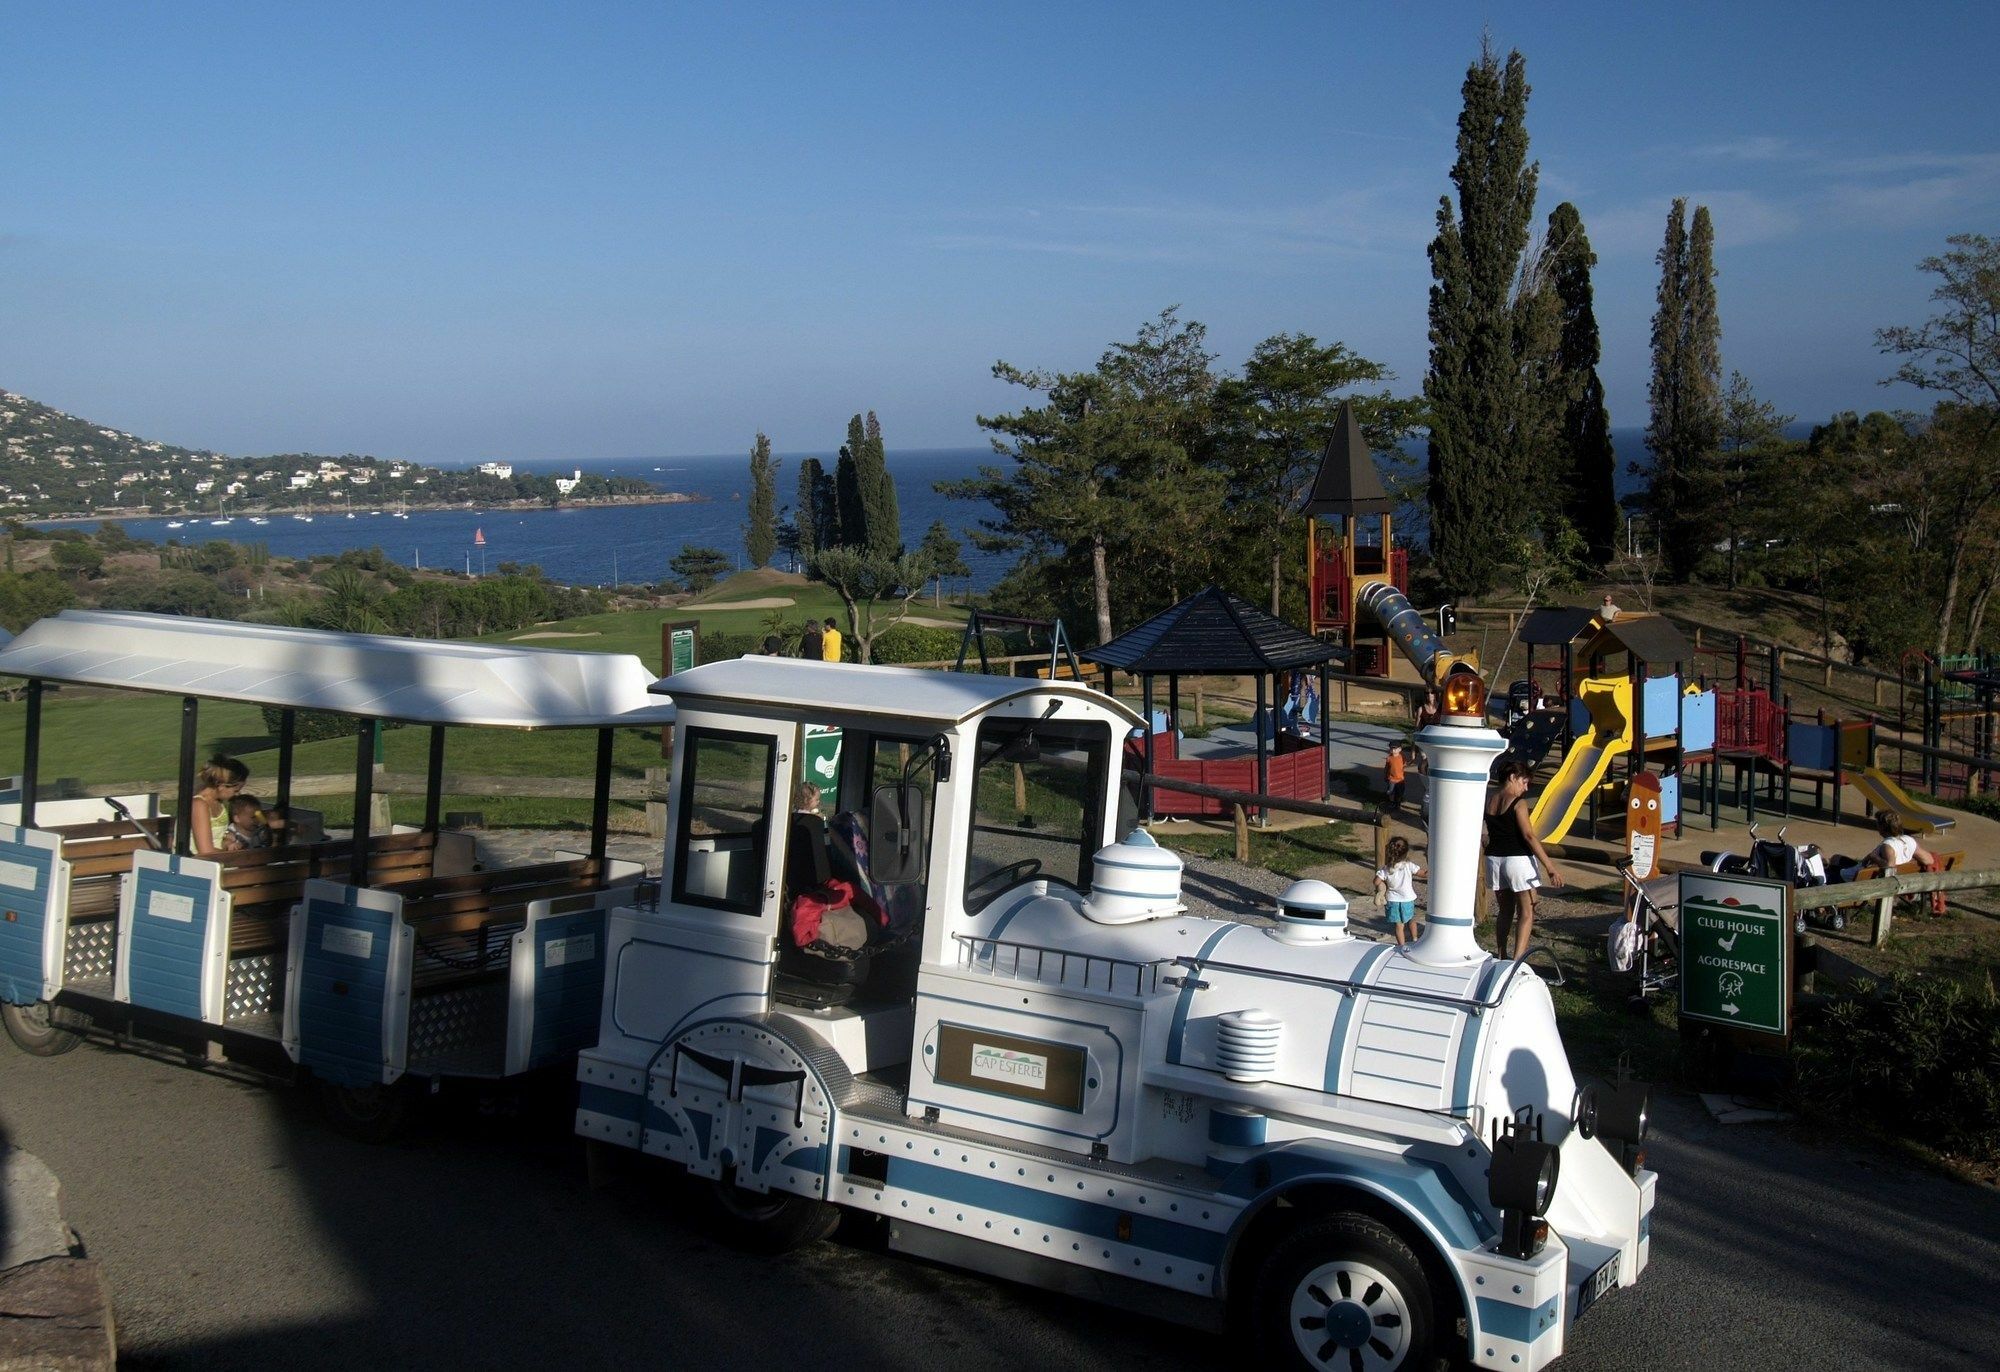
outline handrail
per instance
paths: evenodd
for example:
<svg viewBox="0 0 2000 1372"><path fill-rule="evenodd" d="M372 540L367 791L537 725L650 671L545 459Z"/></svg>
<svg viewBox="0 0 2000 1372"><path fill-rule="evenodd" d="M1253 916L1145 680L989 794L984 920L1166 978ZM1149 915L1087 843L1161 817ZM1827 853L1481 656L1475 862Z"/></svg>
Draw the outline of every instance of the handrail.
<svg viewBox="0 0 2000 1372"><path fill-rule="evenodd" d="M1364 993L1424 1003L1456 1006L1476 1015L1497 1007L1504 998L1507 987L1526 962L1525 956L1513 960L1488 1000L1356 981L1346 978L1324 977L1272 968L1216 961L1195 955L1184 955L1173 959L1174 965L1186 968L1197 977L1202 971L1213 970L1328 989L1345 996ZM1183 985L1192 983L1195 990L1207 985L1191 977L1180 980Z"/></svg>
<svg viewBox="0 0 2000 1372"><path fill-rule="evenodd" d="M1160 969L1169 964L1167 959L1140 960L965 933L959 933L952 936L961 946L959 966L979 971L975 961L984 951L992 955L985 972L996 977L1010 975L1017 979L1023 978L1022 954L1032 953L1035 957L1033 980L1041 980L1050 954L1058 959L1057 984L1066 984L1071 961L1082 962L1082 990L1091 990L1092 965L1101 963L1106 967L1104 993L1117 995L1116 979L1120 968L1128 969L1134 978L1132 994L1143 996L1158 988ZM1012 973L1002 972L997 953L1002 948L1013 952Z"/></svg>
<svg viewBox="0 0 2000 1372"><path fill-rule="evenodd" d="M2000 869L1892 875L1868 880L1797 889L1792 894L1792 909L1801 910L1859 903L1896 896L2000 886Z"/></svg>

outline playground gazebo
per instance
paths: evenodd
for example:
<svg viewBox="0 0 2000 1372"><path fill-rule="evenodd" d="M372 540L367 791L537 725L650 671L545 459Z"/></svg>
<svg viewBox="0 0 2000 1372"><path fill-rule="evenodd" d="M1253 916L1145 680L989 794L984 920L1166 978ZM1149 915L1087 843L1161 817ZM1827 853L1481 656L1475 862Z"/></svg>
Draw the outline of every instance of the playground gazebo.
<svg viewBox="0 0 2000 1372"><path fill-rule="evenodd" d="M1255 682L1256 723L1256 791L1268 794L1270 739L1263 725L1268 703L1278 698L1276 689L1267 695L1267 685L1284 674L1309 668L1317 669L1323 743L1328 663L1347 659L1344 649L1308 634L1213 585L1145 621L1124 634L1081 655L1088 662L1129 672L1141 678L1147 730L1143 752L1148 776L1155 772L1153 721L1154 677L1167 677L1169 717L1179 724L1179 678L1186 675L1249 674ZM1327 780L1323 747L1321 769L1322 796Z"/></svg>

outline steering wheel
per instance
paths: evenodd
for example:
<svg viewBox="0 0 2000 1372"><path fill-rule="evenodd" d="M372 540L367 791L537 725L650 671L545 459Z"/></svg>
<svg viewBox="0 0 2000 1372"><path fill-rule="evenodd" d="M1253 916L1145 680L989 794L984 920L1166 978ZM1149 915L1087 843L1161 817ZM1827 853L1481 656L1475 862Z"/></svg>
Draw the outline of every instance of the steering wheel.
<svg viewBox="0 0 2000 1372"><path fill-rule="evenodd" d="M969 907L984 905L985 901L974 898L977 894L989 887L994 887L993 895L1038 873L1042 869L1039 858L1025 858L989 873L971 883L965 892L965 904Z"/></svg>

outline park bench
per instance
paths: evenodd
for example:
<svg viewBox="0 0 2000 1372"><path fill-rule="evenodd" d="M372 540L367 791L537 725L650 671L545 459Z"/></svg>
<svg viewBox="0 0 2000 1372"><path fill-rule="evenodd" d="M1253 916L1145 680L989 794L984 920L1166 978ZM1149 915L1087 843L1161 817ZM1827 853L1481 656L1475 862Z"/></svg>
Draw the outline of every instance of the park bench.
<svg viewBox="0 0 2000 1372"><path fill-rule="evenodd" d="M303 898L305 882L316 878L347 879L352 871L353 839L223 853L214 859L223 868L222 887L231 896L230 958L282 949L287 939L291 909ZM396 887L431 876L439 836L430 830L370 836L365 884L372 888Z"/></svg>
<svg viewBox="0 0 2000 1372"><path fill-rule="evenodd" d="M1858 868L1854 878L1856 882L1878 879L1888 875L1917 875L1923 871L1915 861L1910 861L1886 870L1879 864L1865 864ZM1938 862L1937 872L1949 872L1958 869L1965 857L1963 850L1933 853ZM1928 895L1916 894L1898 898L1912 902L1929 900Z"/></svg>
<svg viewBox="0 0 2000 1372"><path fill-rule="evenodd" d="M53 831L62 838L62 858L70 864L69 922L74 923L113 919L117 914L121 876L130 870L132 853L154 846L134 827L140 825L163 845L171 834L171 819L161 817L131 822L120 820L54 826Z"/></svg>
<svg viewBox="0 0 2000 1372"><path fill-rule="evenodd" d="M403 918L416 934L417 954L412 974L412 992L422 993L506 974L513 935L526 921L531 902L591 895L605 888L605 863L585 857L413 881L394 888L403 899Z"/></svg>

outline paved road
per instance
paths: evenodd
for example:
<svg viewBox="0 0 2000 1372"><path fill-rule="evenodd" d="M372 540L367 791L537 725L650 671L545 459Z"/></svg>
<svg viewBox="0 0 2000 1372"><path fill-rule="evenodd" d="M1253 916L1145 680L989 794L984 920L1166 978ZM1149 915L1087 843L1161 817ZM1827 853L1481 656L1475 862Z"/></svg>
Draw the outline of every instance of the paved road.
<svg viewBox="0 0 2000 1372"><path fill-rule="evenodd" d="M57 1060L28 1059L0 1044L0 1129L62 1175L67 1214L110 1273L128 1369L286 1368L715 1365L893 1369L1142 1368L1155 1372L1240 1365L1223 1341L881 1254L860 1234L785 1259L759 1260L718 1247L675 1213L673 1193L632 1174L595 1192L549 1101L508 1113L465 1100L440 1111L414 1141L377 1150L326 1131L304 1097L91 1046ZM2000 1364L1994 1273L2000 1273L2000 1196L1918 1172L1853 1146L1814 1147L1769 1126L1718 1127L1683 1099L1664 1106L1652 1157L1664 1175L1651 1272L1640 1286L1608 1298L1574 1330L1565 1368L1990 1368Z"/></svg>

